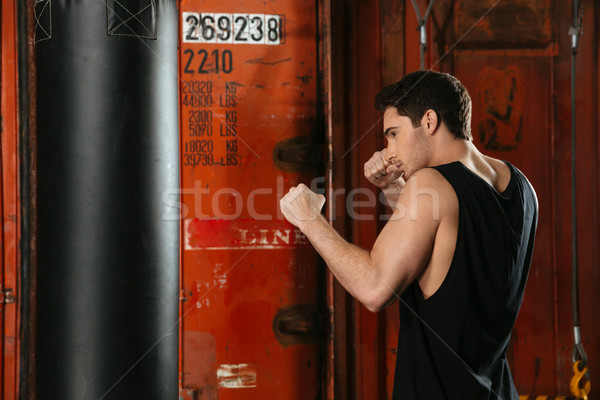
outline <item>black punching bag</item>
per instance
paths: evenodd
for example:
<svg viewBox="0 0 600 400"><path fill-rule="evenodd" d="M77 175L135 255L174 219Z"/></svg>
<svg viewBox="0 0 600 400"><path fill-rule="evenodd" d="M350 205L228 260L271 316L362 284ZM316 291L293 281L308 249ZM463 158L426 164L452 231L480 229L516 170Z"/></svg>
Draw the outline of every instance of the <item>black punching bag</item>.
<svg viewBox="0 0 600 400"><path fill-rule="evenodd" d="M38 400L178 399L178 338L179 224L176 209L166 206L177 200L179 184L178 93L177 65L178 19L176 0L40 0L34 5L36 18L37 116L37 188L38 198L36 348L36 392Z"/></svg>

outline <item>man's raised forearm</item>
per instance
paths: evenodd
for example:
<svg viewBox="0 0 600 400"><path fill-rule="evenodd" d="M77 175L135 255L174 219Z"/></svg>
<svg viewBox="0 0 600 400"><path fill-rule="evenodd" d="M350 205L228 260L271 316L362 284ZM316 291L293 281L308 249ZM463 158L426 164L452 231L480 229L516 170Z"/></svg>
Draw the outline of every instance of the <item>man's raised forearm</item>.
<svg viewBox="0 0 600 400"><path fill-rule="evenodd" d="M373 262L369 252L344 240L320 214L316 219L309 221L304 221L299 227L325 261L333 274L343 287L355 298L371 310L378 309L377 298L377 291L383 283L377 275L376 266Z"/></svg>

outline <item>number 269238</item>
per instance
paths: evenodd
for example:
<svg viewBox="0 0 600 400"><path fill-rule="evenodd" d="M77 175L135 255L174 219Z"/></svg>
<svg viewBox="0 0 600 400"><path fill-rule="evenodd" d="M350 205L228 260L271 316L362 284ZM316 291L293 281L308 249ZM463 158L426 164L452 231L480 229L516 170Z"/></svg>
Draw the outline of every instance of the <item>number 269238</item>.
<svg viewBox="0 0 600 400"><path fill-rule="evenodd" d="M182 12L183 41L189 43L220 43L243 44L256 44L277 45L283 43L284 33L284 24L285 20L283 15L253 14L235 14Z"/></svg>

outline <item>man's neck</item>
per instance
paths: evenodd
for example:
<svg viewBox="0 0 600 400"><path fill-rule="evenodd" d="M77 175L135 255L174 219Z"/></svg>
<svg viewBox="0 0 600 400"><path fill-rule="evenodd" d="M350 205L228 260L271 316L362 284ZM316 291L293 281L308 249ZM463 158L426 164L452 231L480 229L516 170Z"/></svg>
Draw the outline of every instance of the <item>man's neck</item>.
<svg viewBox="0 0 600 400"><path fill-rule="evenodd" d="M460 161L464 162L472 158L481 156L481 154L472 142L468 140L458 138L448 132L447 134L437 137L434 146L434 151L429 163L430 166L442 165L456 161Z"/></svg>

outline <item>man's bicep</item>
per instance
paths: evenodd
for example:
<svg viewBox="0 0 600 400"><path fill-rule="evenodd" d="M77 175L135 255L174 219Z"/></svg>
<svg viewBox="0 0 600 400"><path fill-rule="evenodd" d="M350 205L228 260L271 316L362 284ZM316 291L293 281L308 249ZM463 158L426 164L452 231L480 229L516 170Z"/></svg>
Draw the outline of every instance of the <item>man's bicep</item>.
<svg viewBox="0 0 600 400"><path fill-rule="evenodd" d="M435 190L435 181L432 177L423 174L414 176L412 184L409 182L398 199L394 213L379 235L371 253L372 260L377 266L382 282L385 286L382 298L387 295L391 297L399 295L421 274L428 263L433 249L435 238L441 217L439 191Z"/></svg>

